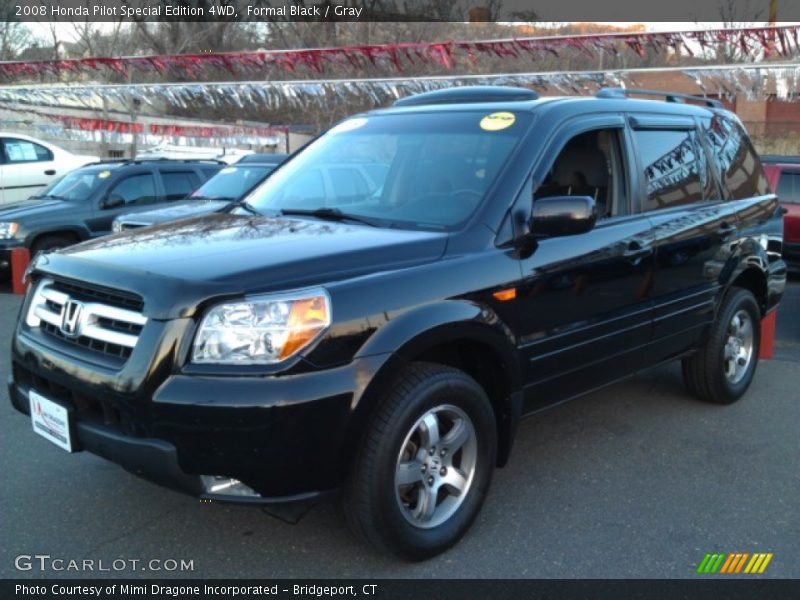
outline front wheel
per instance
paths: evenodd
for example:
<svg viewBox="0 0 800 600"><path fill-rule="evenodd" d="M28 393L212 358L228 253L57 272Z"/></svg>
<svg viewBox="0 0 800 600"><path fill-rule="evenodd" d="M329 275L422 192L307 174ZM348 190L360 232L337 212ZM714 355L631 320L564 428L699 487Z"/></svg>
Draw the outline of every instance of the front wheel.
<svg viewBox="0 0 800 600"><path fill-rule="evenodd" d="M705 345L695 354L683 360L683 372L684 380L689 391L701 400L721 404L731 404L740 398L748 388L753 378L759 357L760 337L760 310L754 296L748 289L732 288L724 299Z"/></svg>
<svg viewBox="0 0 800 600"><path fill-rule="evenodd" d="M497 436L494 412L484 390L468 375L454 368L430 363L414 363L402 372L372 418L343 496L343 509L349 524L357 535L374 546L408 560L422 560L442 552L457 542L465 533L479 512L489 487L496 457Z"/></svg>

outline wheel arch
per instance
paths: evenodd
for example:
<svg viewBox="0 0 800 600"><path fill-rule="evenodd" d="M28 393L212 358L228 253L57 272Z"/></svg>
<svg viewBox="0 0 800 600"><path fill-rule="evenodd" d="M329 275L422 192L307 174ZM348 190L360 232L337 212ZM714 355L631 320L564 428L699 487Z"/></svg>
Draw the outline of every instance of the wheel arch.
<svg viewBox="0 0 800 600"><path fill-rule="evenodd" d="M77 226L62 226L47 229L39 230L30 233L26 239L26 246L32 249L36 242L48 236L65 236L74 237L77 243L84 241L90 237L87 229Z"/></svg>
<svg viewBox="0 0 800 600"><path fill-rule="evenodd" d="M460 369L475 379L489 397L496 418L498 438L497 466L504 466L510 453L521 411L522 379L514 337L492 309L469 302L447 301L418 309L386 324L385 331L378 331L362 350L358 356L366 356L379 349L393 348L358 398L346 440L344 464L349 465L360 444L369 418L382 398L382 393L408 364L417 361L437 363Z"/></svg>

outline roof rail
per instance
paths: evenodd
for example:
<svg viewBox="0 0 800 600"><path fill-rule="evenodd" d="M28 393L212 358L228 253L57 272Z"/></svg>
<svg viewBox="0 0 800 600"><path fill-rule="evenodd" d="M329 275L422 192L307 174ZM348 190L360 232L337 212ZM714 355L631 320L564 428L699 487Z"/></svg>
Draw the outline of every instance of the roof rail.
<svg viewBox="0 0 800 600"><path fill-rule="evenodd" d="M227 164L225 161L213 158L179 158L157 157L149 158L145 157L143 158L112 158L102 159L89 163L84 166L104 164L138 164L154 162L196 163L196 162L216 164Z"/></svg>
<svg viewBox="0 0 800 600"><path fill-rule="evenodd" d="M800 164L800 156L780 155L775 155L765 154L760 156L762 163L769 164L778 164L782 163L787 164Z"/></svg>
<svg viewBox="0 0 800 600"><path fill-rule="evenodd" d="M399 107L439 104L476 103L526 101L535 100L540 97L535 91L525 88L506 86L462 86L426 92L398 99L392 105Z"/></svg>
<svg viewBox="0 0 800 600"><path fill-rule="evenodd" d="M636 95L657 96L664 97L667 102L683 103L688 100L689 101L698 102L712 108L725 108L721 101L701 96L653 90L645 89L609 88L603 88L596 93L596 98L626 98L630 96Z"/></svg>

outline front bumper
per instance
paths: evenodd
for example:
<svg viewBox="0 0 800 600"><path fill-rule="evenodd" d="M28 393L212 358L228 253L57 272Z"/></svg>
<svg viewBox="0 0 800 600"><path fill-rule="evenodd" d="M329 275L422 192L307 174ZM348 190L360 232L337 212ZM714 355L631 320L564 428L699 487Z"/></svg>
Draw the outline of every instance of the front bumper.
<svg viewBox="0 0 800 600"><path fill-rule="evenodd" d="M148 480L191 495L223 500L276 503L310 499L341 486L354 436L353 417L366 386L385 360L384 356L367 357L338 368L281 376L198 376L181 374L169 375L151 395L132 397L106 387L103 393L88 383L87 367L74 357L57 353L18 333L13 343L13 372L9 382L9 396L15 409L29 415L28 391L33 390L71 409L76 450L85 450L103 457ZM222 476L237 479L258 493L259 497L223 497L205 494L200 475Z"/></svg>
<svg viewBox="0 0 800 600"><path fill-rule="evenodd" d="M25 247L22 241L12 239L0 240L0 273L10 272L11 258L11 252L13 249Z"/></svg>

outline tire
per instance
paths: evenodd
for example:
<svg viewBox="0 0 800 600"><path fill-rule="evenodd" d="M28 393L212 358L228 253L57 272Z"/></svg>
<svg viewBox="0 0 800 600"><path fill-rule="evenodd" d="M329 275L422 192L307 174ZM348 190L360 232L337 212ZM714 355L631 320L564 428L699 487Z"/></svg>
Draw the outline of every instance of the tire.
<svg viewBox="0 0 800 600"><path fill-rule="evenodd" d="M31 248L31 258L35 257L40 252L46 252L66 247L77 243L74 238L64 234L47 234L36 239Z"/></svg>
<svg viewBox="0 0 800 600"><path fill-rule="evenodd" d="M698 352L682 361L683 377L688 391L700 400L718 404L732 404L743 395L751 383L758 363L760 343L760 309L752 293L748 290L734 287L729 290L723 301L705 344Z"/></svg>
<svg viewBox="0 0 800 600"><path fill-rule="evenodd" d="M478 514L489 489L497 453L497 428L493 409L485 392L477 382L462 371L437 364L418 362L410 365L402 371L372 415L342 496L342 508L348 524L358 537L380 550L408 560L418 561L432 557L450 548L464 535ZM444 443L460 440L459 449L448 454ZM401 472L412 483L398 484ZM433 428L425 425L437 423L438 440ZM458 485L465 492L455 494Z"/></svg>

